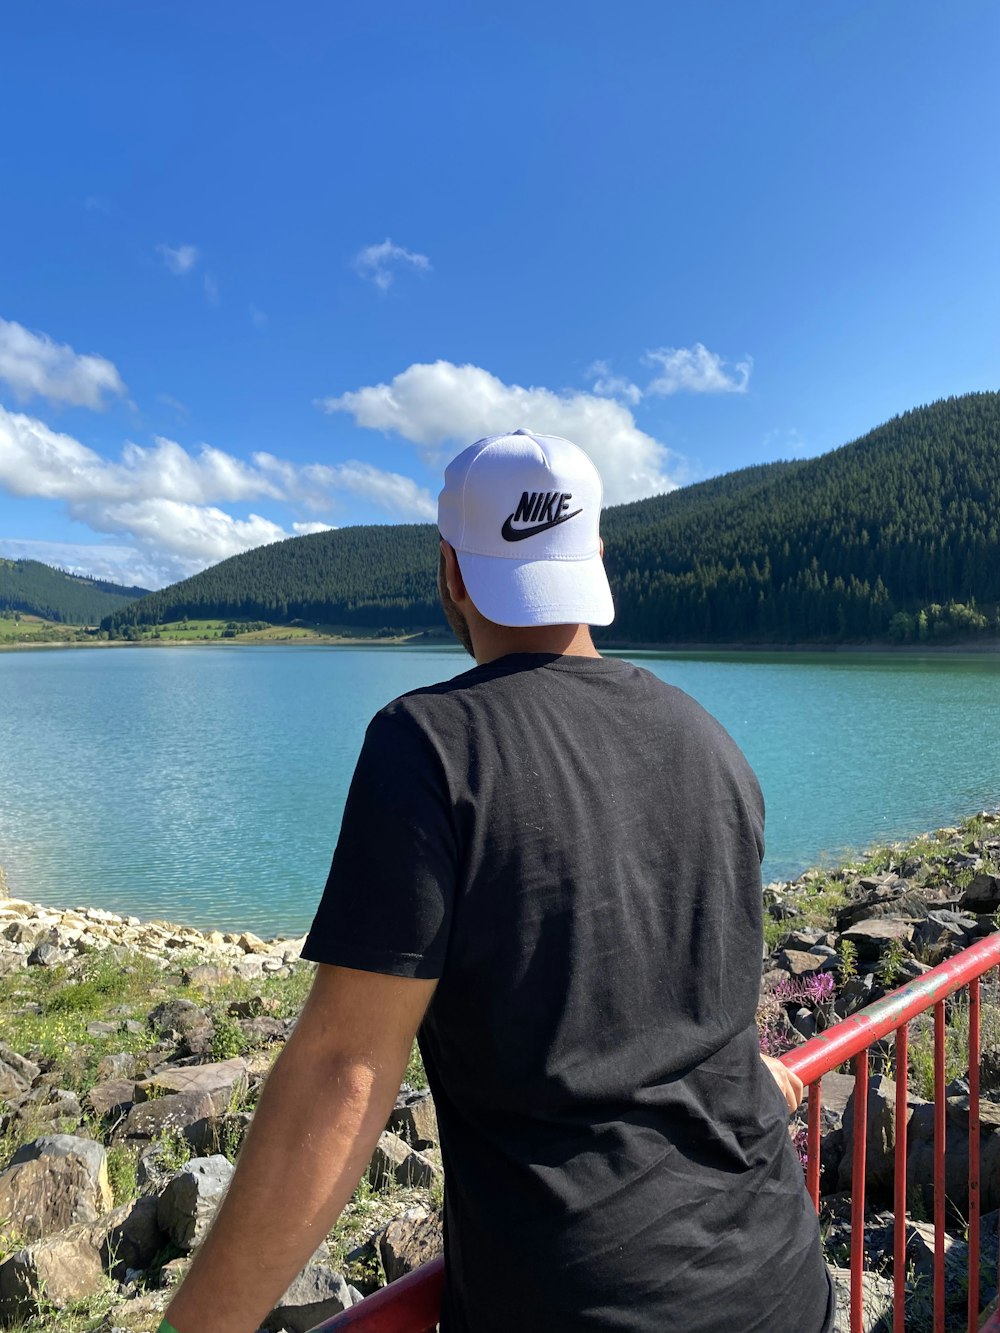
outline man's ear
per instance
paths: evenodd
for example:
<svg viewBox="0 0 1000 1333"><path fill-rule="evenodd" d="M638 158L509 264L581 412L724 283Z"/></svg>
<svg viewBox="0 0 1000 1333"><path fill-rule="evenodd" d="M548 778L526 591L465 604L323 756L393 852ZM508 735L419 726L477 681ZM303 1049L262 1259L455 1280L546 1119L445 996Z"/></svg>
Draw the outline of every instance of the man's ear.
<svg viewBox="0 0 1000 1333"><path fill-rule="evenodd" d="M442 539L440 544L445 563L445 578L449 594L454 603L459 604L466 599L467 593L455 550L449 543Z"/></svg>

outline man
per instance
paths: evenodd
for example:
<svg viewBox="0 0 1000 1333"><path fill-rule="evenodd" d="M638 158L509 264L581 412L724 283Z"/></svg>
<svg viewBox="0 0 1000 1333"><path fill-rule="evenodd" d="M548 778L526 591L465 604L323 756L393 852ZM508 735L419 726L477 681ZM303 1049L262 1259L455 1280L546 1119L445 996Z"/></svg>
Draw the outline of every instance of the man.
<svg viewBox="0 0 1000 1333"><path fill-rule="evenodd" d="M754 1019L760 975L764 803L752 771L728 734L688 696L626 662L599 656L587 628L614 618L598 530L602 483L587 456L566 440L519 431L477 442L449 465L439 503L441 595L450 623L479 665L449 682L402 696L372 720L354 777L327 886L304 953L321 965L306 1008L267 1085L224 1207L167 1315L177 1333L250 1333L334 1222L363 1170L391 1108L416 1029L436 1103L446 1176L444 1333L716 1333L734 1323L749 1333L819 1333L832 1327L832 1288L820 1256L817 1224L787 1132L787 1110L798 1103L802 1086L781 1067L760 1062Z"/></svg>

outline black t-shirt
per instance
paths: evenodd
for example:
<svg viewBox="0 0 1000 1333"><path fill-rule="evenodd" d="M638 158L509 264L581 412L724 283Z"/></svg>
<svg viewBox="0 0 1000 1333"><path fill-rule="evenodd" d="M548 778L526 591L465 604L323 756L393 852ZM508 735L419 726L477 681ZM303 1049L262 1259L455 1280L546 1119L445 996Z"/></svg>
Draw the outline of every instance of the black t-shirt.
<svg viewBox="0 0 1000 1333"><path fill-rule="evenodd" d="M446 1287L441 1333L612 1333L717 1333L734 1323L747 1333L818 1333L830 1323L830 1285L820 1256L818 1227L788 1135L785 1103L759 1056L754 1018L760 979L764 808L755 775L726 731L688 695L621 659L514 654L394 701L371 721L353 780L326 890L304 950L306 958L363 970L440 980L418 1036L437 1109L445 1168Z"/></svg>

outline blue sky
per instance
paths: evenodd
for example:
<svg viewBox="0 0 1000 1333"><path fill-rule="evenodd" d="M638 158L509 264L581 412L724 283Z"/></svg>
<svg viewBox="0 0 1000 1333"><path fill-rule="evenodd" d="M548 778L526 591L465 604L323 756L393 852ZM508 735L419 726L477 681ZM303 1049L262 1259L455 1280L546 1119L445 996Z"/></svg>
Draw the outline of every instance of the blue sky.
<svg viewBox="0 0 1000 1333"><path fill-rule="evenodd" d="M567 435L588 449L603 470L609 502L635 498L757 462L824 453L908 408L950 394L999 387L1000 11L991 0L663 4L521 3L262 4L58 0L4 11L3 202L0 212L0 552L154 587L250 546L321 526L430 519L446 458L477 436L522 426Z"/></svg>

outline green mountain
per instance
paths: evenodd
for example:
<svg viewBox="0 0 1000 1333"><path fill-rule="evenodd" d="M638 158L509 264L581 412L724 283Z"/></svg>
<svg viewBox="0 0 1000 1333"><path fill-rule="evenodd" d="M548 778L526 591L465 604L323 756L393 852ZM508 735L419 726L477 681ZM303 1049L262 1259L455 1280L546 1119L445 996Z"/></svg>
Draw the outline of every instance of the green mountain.
<svg viewBox="0 0 1000 1333"><path fill-rule="evenodd" d="M34 615L62 623L95 625L118 609L146 595L147 589L125 586L68 573L33 560L11 560L0 557L0 614L20 613Z"/></svg>
<svg viewBox="0 0 1000 1333"><path fill-rule="evenodd" d="M905 413L850 444L814 459L750 467L664 495L607 510L602 522L607 564L618 607L616 623L601 635L606 642L826 642L887 637L902 640L995 630L1000 585L1000 393L978 393L942 401ZM443 623L435 595L436 533L431 525L353 527L289 540L243 554L111 614L104 626L116 633L129 624L161 623L186 616L283 621L294 619L368 627L425 628Z"/></svg>

